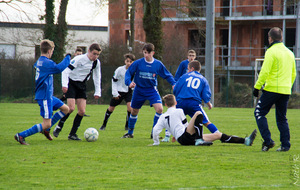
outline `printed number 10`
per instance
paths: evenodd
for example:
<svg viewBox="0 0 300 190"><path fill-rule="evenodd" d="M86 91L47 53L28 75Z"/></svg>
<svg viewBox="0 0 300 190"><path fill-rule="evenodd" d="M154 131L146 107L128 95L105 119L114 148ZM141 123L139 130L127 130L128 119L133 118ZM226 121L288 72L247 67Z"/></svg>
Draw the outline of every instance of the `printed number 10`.
<svg viewBox="0 0 300 190"><path fill-rule="evenodd" d="M195 89L196 89L200 86L200 82L201 83L199 78L196 78L190 77L185 80L188 81L187 86L187 87L191 87Z"/></svg>

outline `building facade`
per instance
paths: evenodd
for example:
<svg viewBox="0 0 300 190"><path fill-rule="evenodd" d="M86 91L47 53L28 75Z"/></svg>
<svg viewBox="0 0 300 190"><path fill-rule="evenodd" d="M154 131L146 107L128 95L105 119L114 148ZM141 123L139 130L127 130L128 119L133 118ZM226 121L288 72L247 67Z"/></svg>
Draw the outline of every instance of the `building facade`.
<svg viewBox="0 0 300 190"><path fill-rule="evenodd" d="M252 85L255 60L263 57L268 44L267 35L269 29L276 26L282 28L284 34L283 41L296 55L296 50L300 45L300 26L296 26L299 19L300 1L296 0L215 0L215 62L215 92L221 91L221 83L224 83L224 78L235 76L239 82L246 82ZM206 0L162 0L162 15L164 42L167 43L175 39L178 40L177 44L180 44L185 50L192 49L196 50L197 54L197 58L205 68L205 50ZM129 45L129 40L131 32L130 27L130 17L133 0L118 0L109 2L109 32L110 44L125 44ZM143 29L143 4L141 0L135 0L134 39L136 43L145 42L145 33Z"/></svg>

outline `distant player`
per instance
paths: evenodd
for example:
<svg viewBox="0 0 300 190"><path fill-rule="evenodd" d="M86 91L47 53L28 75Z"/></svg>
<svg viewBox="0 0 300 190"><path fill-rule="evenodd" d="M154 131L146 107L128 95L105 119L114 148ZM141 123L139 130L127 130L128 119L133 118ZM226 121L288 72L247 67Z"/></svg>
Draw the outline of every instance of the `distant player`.
<svg viewBox="0 0 300 190"><path fill-rule="evenodd" d="M200 74L201 66L199 61L195 60L188 64L188 73L184 74L177 82L174 88L173 92L175 96L178 103L177 108L183 109L185 114L191 117L198 111L201 111L204 117L203 120L204 125L208 128L211 133L218 132L217 128L214 124L210 122L202 106L202 101L207 104L209 109L211 109L212 105L210 102L211 97L211 93L210 88L208 82L205 77Z"/></svg>
<svg viewBox="0 0 300 190"><path fill-rule="evenodd" d="M178 81L180 77L184 74L188 72L188 64L196 59L196 52L193 50L189 50L188 53L188 59L182 61L179 66L177 70L174 79L175 77L175 81Z"/></svg>
<svg viewBox="0 0 300 190"><path fill-rule="evenodd" d="M131 88L135 88L133 94L131 105L132 109L128 123L128 132L122 138L133 138L133 133L137 119L139 111L142 106L146 100L150 100L150 106L153 106L156 112L154 117L153 126L155 125L159 117L162 113L163 109L161 98L157 89L157 77L158 75L169 82L173 86L175 85L175 81L171 73L167 70L162 62L158 60L153 57L154 53L154 45L150 43L146 43L143 47L144 58L138 59L130 66L125 75L125 84ZM131 80L134 75L134 81ZM152 139L152 132L151 137Z"/></svg>
<svg viewBox="0 0 300 190"><path fill-rule="evenodd" d="M129 53L124 55L125 61L124 59L125 65L119 67L115 70L114 75L112 78L112 96L113 96L110 102L110 105L106 111L104 120L100 130L105 130L108 120L110 116L113 112L116 106L118 106L123 100L126 102L127 106L127 115L126 119L125 130L128 130L128 119L130 115L131 111L131 107L130 107L132 95L132 89L125 85L125 74L130 65L132 64L135 59L135 55Z"/></svg>
<svg viewBox="0 0 300 190"><path fill-rule="evenodd" d="M52 126L60 119L66 115L69 111L69 107L57 98L53 96L53 74L61 73L70 63L70 54L67 55L61 63L57 64L50 59L53 53L55 45L52 41L46 39L41 41L40 45L41 55L40 57L34 65L36 69L35 82L36 89L35 90L35 99L40 107L40 114L43 118L43 122L35 125L28 129L20 133L17 133L14 137L20 144L27 145L25 138L34 134L41 132L48 138L46 139L52 140L51 136L47 130ZM53 110L60 109L60 111L56 112L52 117Z"/></svg>
<svg viewBox="0 0 300 190"><path fill-rule="evenodd" d="M212 141L219 140L224 143L231 143L244 144L248 146L252 145L257 133L256 128L249 137L243 138L240 137L227 135L223 133L218 132L211 134L203 134L203 130L202 125L203 116L201 112L197 111L190 120L189 124L182 109L176 108L176 104L175 95L169 94L165 96L164 95L163 100L168 108L166 112L161 115L157 123L153 129L153 141L154 141L153 145L160 145L159 138L159 133L165 128L170 132L181 145L188 145L205 146L212 145Z"/></svg>

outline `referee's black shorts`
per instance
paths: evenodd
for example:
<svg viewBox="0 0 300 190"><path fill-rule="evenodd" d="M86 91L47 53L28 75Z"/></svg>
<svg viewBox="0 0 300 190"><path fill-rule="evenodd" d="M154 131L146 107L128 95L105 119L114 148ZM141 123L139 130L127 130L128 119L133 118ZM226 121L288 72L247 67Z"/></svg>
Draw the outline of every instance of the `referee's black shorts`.
<svg viewBox="0 0 300 190"><path fill-rule="evenodd" d="M66 94L66 98L83 99L87 99L86 90L86 82L76 81L72 81L74 80L69 79L68 88L68 90Z"/></svg>
<svg viewBox="0 0 300 190"><path fill-rule="evenodd" d="M187 132L186 133L186 128L185 131L177 140L181 145L195 145L195 139L196 135L194 134L192 135Z"/></svg>
<svg viewBox="0 0 300 190"><path fill-rule="evenodd" d="M126 103L131 102L132 96L132 90L130 90L126 93L127 92L118 92L120 95L118 100L117 100L113 98L112 98L110 102L110 106L115 107L118 105L124 100Z"/></svg>

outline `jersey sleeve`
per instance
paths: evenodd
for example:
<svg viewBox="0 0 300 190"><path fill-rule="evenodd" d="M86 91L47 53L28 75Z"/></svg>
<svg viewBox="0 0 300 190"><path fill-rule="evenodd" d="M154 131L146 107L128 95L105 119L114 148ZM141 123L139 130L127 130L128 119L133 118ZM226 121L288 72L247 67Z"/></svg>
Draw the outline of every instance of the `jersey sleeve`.
<svg viewBox="0 0 300 190"><path fill-rule="evenodd" d="M159 73L158 73L162 78L167 80L172 86L176 84L174 83L176 83L172 74L167 70L165 66L161 63L159 71Z"/></svg>
<svg viewBox="0 0 300 190"><path fill-rule="evenodd" d="M94 96L98 96L101 97L101 63L99 59L97 59L97 65L93 72L93 78L95 89L95 91Z"/></svg>
<svg viewBox="0 0 300 190"><path fill-rule="evenodd" d="M136 61L132 63L127 70L125 74L125 83L128 87L130 85L132 81L131 79L135 72L137 67L137 63Z"/></svg>
<svg viewBox="0 0 300 190"><path fill-rule="evenodd" d="M203 79L204 85L201 95L202 100L203 98L204 103L208 103L211 99L211 92L208 82L204 77Z"/></svg>
<svg viewBox="0 0 300 190"><path fill-rule="evenodd" d="M184 70L183 66L183 62L181 62L175 74L175 81L179 81L178 80L183 74L183 68Z"/></svg>
<svg viewBox="0 0 300 190"><path fill-rule="evenodd" d="M112 96L114 97L118 97L119 95L117 88L118 81L119 79L119 75L120 67L116 69L113 77L112 78Z"/></svg>
<svg viewBox="0 0 300 190"><path fill-rule="evenodd" d="M162 128L165 128L164 119L164 115L161 115L153 129L153 141L154 141L153 145L158 145L160 144L159 140L159 136L160 132L164 129Z"/></svg>

